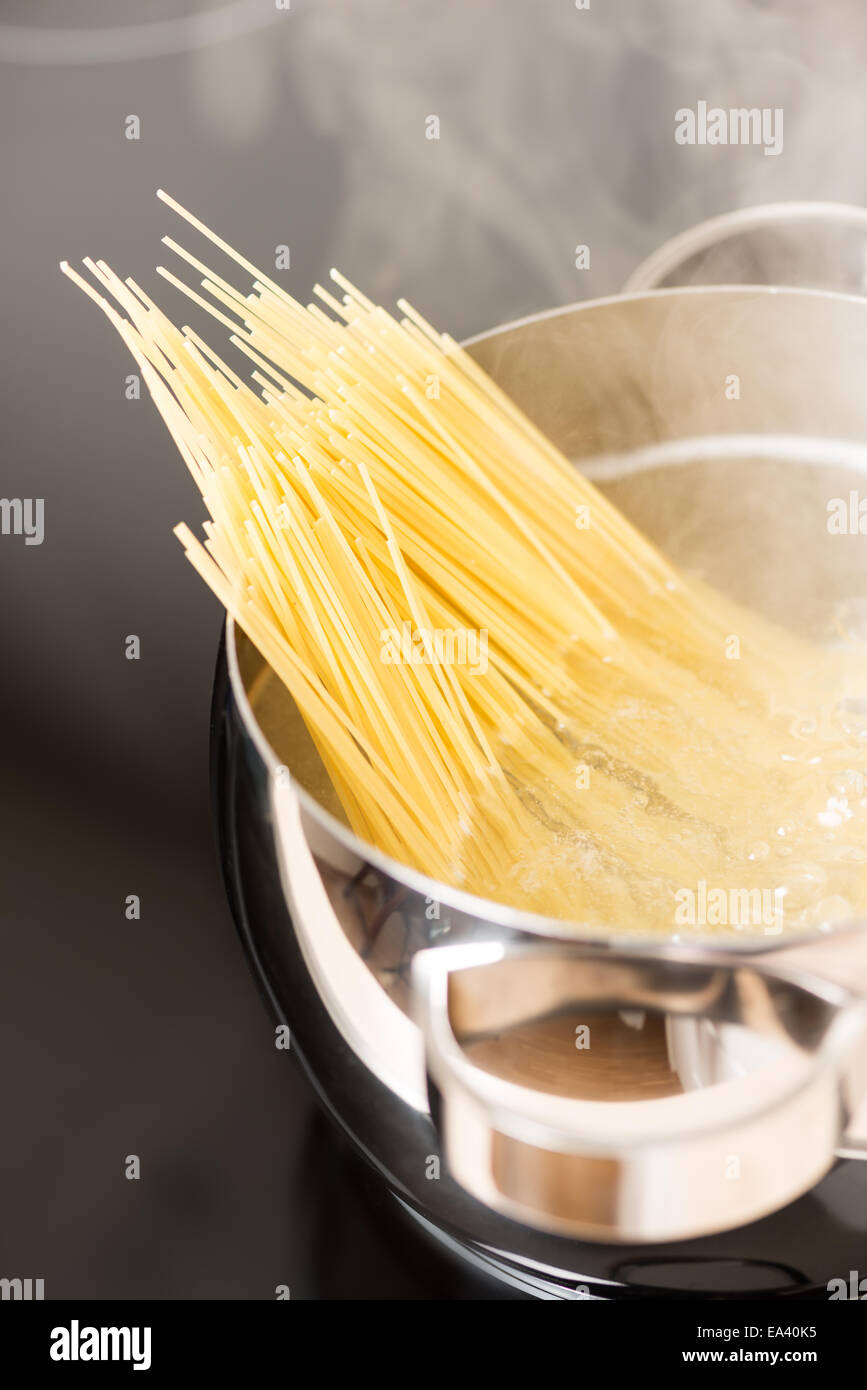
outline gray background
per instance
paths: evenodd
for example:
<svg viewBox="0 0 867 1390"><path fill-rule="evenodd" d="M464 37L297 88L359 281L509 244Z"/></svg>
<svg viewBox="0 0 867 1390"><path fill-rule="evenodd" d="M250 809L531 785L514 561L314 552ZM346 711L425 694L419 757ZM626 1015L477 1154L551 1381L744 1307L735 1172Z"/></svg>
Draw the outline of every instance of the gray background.
<svg viewBox="0 0 867 1390"><path fill-rule="evenodd" d="M376 298L404 294L439 325L462 337L518 315L617 289L633 266L668 236L707 216L752 203L799 197L867 201L863 136L867 126L867 8L857 0L592 0L589 13L564 0L296 0L287 14L269 0L195 5L192 0L1 0L0 9L3 271L2 494L45 498L45 544L2 536L2 874L0 1276L45 1277L48 1297L271 1297L278 1282L304 1294L409 1296L413 1286L377 1262L370 1229L346 1221L334 1239L312 1232L324 1269L312 1270L305 1185L311 1150L310 1106L299 1078L279 1053L233 933L212 848L207 787L207 708L221 616L170 533L175 522L202 517L193 487L149 401L125 401L123 379L132 366L110 327L56 270L59 258L102 257L155 293L168 312L199 321L153 272L164 231L202 249L152 193L163 185L268 271L278 243L292 247L286 286L303 298L334 263ZM674 109L697 103L784 107L785 150L682 148L673 142ZM124 920L125 894L141 894L142 921ZM142 1181L124 1180L124 1157L141 1155ZM126 634L141 636L142 660L124 660ZM574 269L575 244L591 246L591 269ZM141 117L141 140L124 139L126 115ZM427 115L440 116L441 140L423 138Z"/></svg>

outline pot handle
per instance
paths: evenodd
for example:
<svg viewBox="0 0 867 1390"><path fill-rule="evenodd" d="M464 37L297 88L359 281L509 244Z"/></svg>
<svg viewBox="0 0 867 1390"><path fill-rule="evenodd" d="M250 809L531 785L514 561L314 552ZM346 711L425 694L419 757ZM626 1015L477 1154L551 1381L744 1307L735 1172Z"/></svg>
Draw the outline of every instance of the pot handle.
<svg viewBox="0 0 867 1390"><path fill-rule="evenodd" d="M415 1018L423 1034L432 1108L449 1168L458 1182L493 1209L529 1224L571 1236L601 1240L670 1241L737 1227L777 1209L812 1187L832 1165L842 1129L867 1081L863 1067L852 1068L852 1056L867 1044L867 1000L826 979L759 965L752 958L657 952L652 956L540 940L439 946L416 954L413 964ZM765 1066L715 1084L684 1090L668 1064L660 1014L671 1020L710 1019L719 1028L749 1029L763 1037ZM546 1066L552 1054L551 1030L562 1024L554 1077ZM629 1028L644 1036L641 1046L622 1048ZM613 1046L609 1030L612 1022L623 1031Z"/></svg>
<svg viewBox="0 0 867 1390"><path fill-rule="evenodd" d="M851 993L867 999L867 926L842 927L825 936L815 938L798 945L781 948L773 954L774 965L788 971L806 972L815 977L835 983ZM847 1079L851 1114L846 1133L837 1146L837 1157L867 1159L867 1036L859 1047L853 1048L847 1067Z"/></svg>

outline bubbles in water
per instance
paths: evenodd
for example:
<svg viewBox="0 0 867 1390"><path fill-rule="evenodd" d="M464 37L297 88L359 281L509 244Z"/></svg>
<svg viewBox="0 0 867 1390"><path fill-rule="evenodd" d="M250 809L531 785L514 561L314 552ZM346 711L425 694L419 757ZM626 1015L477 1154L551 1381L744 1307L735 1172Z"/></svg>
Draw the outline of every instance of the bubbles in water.
<svg viewBox="0 0 867 1390"><path fill-rule="evenodd" d="M867 742L867 697L841 699L834 711L834 718L836 723L851 740L860 743Z"/></svg>
<svg viewBox="0 0 867 1390"><path fill-rule="evenodd" d="M827 886L827 873L821 865L811 862L806 861L790 865L781 879L775 891L780 897L782 906L788 918L790 912L798 913L808 908Z"/></svg>
<svg viewBox="0 0 867 1390"><path fill-rule="evenodd" d="M822 899L816 906L814 915L818 921L820 929L827 929L834 924L846 920L852 916L852 907L848 900L841 895L835 894Z"/></svg>
<svg viewBox="0 0 867 1390"><path fill-rule="evenodd" d="M799 716L794 719L790 725L790 731L794 736L804 738L810 737L816 733L818 728L818 722L814 717L810 716L805 717Z"/></svg>
<svg viewBox="0 0 867 1390"><path fill-rule="evenodd" d="M828 790L834 798L847 799L862 798L864 789L864 775L856 769L850 768L829 777L827 785Z"/></svg>
<svg viewBox="0 0 867 1390"><path fill-rule="evenodd" d="M751 845L747 852L747 857L750 861L757 862L761 862L767 859L770 853L770 846L764 840L758 840Z"/></svg>

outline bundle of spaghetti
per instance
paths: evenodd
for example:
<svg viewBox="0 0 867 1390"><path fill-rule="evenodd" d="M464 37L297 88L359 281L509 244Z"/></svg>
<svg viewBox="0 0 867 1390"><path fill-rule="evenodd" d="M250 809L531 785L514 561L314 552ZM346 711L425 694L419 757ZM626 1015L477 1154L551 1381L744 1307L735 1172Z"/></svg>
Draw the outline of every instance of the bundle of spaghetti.
<svg viewBox="0 0 867 1390"><path fill-rule="evenodd" d="M228 330L231 343L252 362L251 386L189 326L177 328L135 281L119 279L103 261L85 260L96 287L64 263L64 271L103 309L129 348L208 508L204 545L183 525L176 530L194 566L285 684L305 720L353 830L392 856L443 882L553 916L612 925L669 925L676 887L710 876L746 886L767 883L769 844L783 825L787 851L817 867L816 881L857 896L864 888L859 846L864 816L845 815L832 836L823 825L829 774L860 776L851 746L832 723L832 699L848 693L848 674L801 642L679 572L540 432L461 347L401 300L398 320L333 271L342 298L316 285L318 302L303 307L167 195L159 195L253 278L244 294L168 237L165 242L201 277L201 293L161 266L159 272ZM735 633L740 659L727 659Z"/></svg>

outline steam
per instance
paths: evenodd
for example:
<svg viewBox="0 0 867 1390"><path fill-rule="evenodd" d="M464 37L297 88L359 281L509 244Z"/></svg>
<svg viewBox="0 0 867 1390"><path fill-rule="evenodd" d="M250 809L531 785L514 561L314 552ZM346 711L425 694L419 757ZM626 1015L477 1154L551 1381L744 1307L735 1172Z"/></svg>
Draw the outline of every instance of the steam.
<svg viewBox="0 0 867 1390"><path fill-rule="evenodd" d="M861 135L867 127L867 9L857 0L824 5L787 0L666 0L666 4L632 0L579 12L566 0L543 6L520 0L450 0L409 4L388 0L334 0L306 11L286 39L284 51L293 91L317 133L338 146L344 175L341 204L331 230L330 257L352 273L362 268L376 296L405 290L465 332L550 305L616 291L637 262L673 233L716 213L760 202L807 198L861 202L867 194ZM701 101L724 107L784 108L787 140L780 159L768 160L755 148L689 148L674 143L674 111ZM435 113L442 124L439 141L425 139L425 118ZM590 269L575 269L575 247L590 245ZM474 285L469 303L462 287Z"/></svg>
<svg viewBox="0 0 867 1390"><path fill-rule="evenodd" d="M34 24L0 23L0 63L47 67L84 66L132 62L165 57L215 44L227 43L277 22L276 7L263 5L262 0L230 0L226 3L202 3L191 5L189 14L150 17L140 22L113 22L118 5L94 7L92 0L76 5L76 26L55 25L42 9L41 22ZM29 18L32 7L25 11Z"/></svg>

